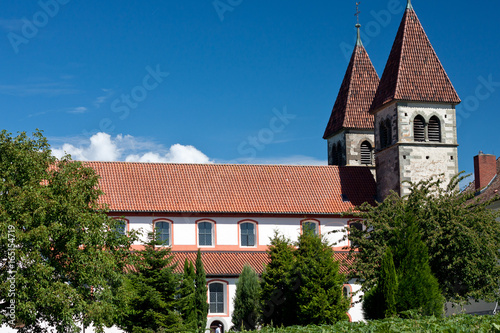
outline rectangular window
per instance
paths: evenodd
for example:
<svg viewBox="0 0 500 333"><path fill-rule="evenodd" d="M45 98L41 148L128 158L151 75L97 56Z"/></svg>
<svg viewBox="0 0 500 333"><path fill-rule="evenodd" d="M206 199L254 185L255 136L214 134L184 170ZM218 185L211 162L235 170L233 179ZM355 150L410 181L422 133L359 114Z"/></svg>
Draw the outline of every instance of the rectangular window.
<svg viewBox="0 0 500 333"><path fill-rule="evenodd" d="M213 283L209 285L209 293L210 297L209 302L210 305L209 310L210 313L224 313L224 287L222 283Z"/></svg>
<svg viewBox="0 0 500 333"><path fill-rule="evenodd" d="M114 230L119 235L126 235L127 226L127 222L122 220L118 220Z"/></svg>
<svg viewBox="0 0 500 333"><path fill-rule="evenodd" d="M162 242L163 245L169 245L170 243L170 223L166 222L156 222L155 225L156 234L158 241Z"/></svg>
<svg viewBox="0 0 500 333"><path fill-rule="evenodd" d="M212 238L213 240L212 231L212 223L208 222L200 222L202 223L198 223L199 237L199 245L202 246L212 246Z"/></svg>
<svg viewBox="0 0 500 333"><path fill-rule="evenodd" d="M241 246L255 246L255 224L251 223L241 223L240 226L241 242Z"/></svg>
<svg viewBox="0 0 500 333"><path fill-rule="evenodd" d="M318 235L318 228L317 230L318 224L314 222L304 222L302 227L303 229L303 233L310 232L316 235Z"/></svg>

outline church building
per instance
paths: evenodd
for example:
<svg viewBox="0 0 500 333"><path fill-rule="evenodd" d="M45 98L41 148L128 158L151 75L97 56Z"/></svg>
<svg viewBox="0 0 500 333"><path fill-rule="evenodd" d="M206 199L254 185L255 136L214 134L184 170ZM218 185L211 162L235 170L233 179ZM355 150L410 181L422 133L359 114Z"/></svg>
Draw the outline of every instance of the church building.
<svg viewBox="0 0 500 333"><path fill-rule="evenodd" d="M121 233L140 228L146 232L159 229L162 238L182 267L185 257L194 262L197 250L201 249L209 291L208 326L222 324L225 332L232 327L231 319L237 279L245 264L249 264L260 274L269 260L266 251L275 230L295 241L304 228L311 228L333 244L336 259L341 260L341 272L348 273L349 265L344 261L349 244L341 239L350 227L350 217L341 214L365 202L373 203L383 200L392 189L403 196L408 193L407 181L417 181L442 174L447 180L458 173L455 107L460 101L409 0L382 76L378 76L360 37L359 24L357 40L323 137L328 147L328 166L155 164L118 162L87 162L101 176L100 185L104 194L99 200L109 206L111 216L123 222ZM348 313L352 321L363 320L358 292ZM361 287L354 282L345 280L344 293L348 298ZM141 242L133 246L141 249Z"/></svg>

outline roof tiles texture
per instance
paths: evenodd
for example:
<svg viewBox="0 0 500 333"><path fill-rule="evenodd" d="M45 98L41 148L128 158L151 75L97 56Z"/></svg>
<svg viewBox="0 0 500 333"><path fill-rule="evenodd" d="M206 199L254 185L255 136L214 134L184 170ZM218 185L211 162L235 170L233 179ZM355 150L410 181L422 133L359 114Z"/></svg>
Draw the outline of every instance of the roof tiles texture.
<svg viewBox="0 0 500 333"><path fill-rule="evenodd" d="M265 267L270 261L269 256L267 252L253 252L249 251L233 252L221 252L207 251L201 253L202 261L204 266L205 272L208 277L225 276L235 277L240 275L243 269L246 264L250 265L259 275L263 273ZM185 251L183 252L172 252L174 259L178 264L175 272L183 273L183 266L186 259L194 264L198 253L194 251ZM334 252L334 259L340 262L339 271L344 274L349 274L352 261L348 261L348 252Z"/></svg>
<svg viewBox="0 0 500 333"><path fill-rule="evenodd" d="M376 190L375 181L369 169L365 167L307 166L262 165L173 164L111 162L86 162L87 166L94 168L101 177L99 184L104 193L100 198L100 202L107 204L111 212L163 212L186 213L265 213L300 214L304 213L325 214L335 214L347 211L365 202L373 203Z"/></svg>
<svg viewBox="0 0 500 333"><path fill-rule="evenodd" d="M394 100L400 100L430 102L439 102L456 104L460 103L460 99L433 48L413 8L408 8L403 17L387 63L374 99L369 111L373 111Z"/></svg>
<svg viewBox="0 0 500 333"><path fill-rule="evenodd" d="M374 129L374 117L369 113L369 109L375 95L379 82L379 78L371 61L365 49L362 45L356 45L352 55L336 100L332 110L330 119L325 131L323 139L326 139L340 130L344 128L369 129Z"/></svg>

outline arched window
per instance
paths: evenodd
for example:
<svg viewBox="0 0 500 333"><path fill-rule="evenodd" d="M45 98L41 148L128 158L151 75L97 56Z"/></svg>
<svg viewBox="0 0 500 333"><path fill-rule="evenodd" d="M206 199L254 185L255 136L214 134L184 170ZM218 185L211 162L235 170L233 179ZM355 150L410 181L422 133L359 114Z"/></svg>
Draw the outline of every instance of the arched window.
<svg viewBox="0 0 500 333"><path fill-rule="evenodd" d="M306 221L302 223L302 231L303 233L310 232L314 234L314 235L318 235L319 233L319 223L315 221Z"/></svg>
<svg viewBox="0 0 500 333"><path fill-rule="evenodd" d="M373 149L371 145L368 141L364 141L361 145L361 149L360 147L361 153L361 164L369 165L373 164Z"/></svg>
<svg viewBox="0 0 500 333"><path fill-rule="evenodd" d="M256 224L251 222L242 222L244 223L240 223L240 236L241 246L250 247L252 247L256 245Z"/></svg>
<svg viewBox="0 0 500 333"><path fill-rule="evenodd" d="M331 153L332 165L339 165L338 157L337 146L338 145L334 144L332 146Z"/></svg>
<svg viewBox="0 0 500 333"><path fill-rule="evenodd" d="M417 142L424 142L425 140L425 121L423 117L419 115L414 118L414 122L413 126L414 130L414 141Z"/></svg>
<svg viewBox="0 0 500 333"><path fill-rule="evenodd" d="M429 141L434 142L441 142L441 128L440 121L437 116L433 116L429 121L428 128L428 137Z"/></svg>
<svg viewBox="0 0 500 333"><path fill-rule="evenodd" d="M198 242L199 246L213 246L213 238L214 240L213 233L213 223L211 222L199 222L198 225Z"/></svg>
<svg viewBox="0 0 500 333"><path fill-rule="evenodd" d="M224 300L225 290L225 284L218 282L214 282L209 284L209 314L220 314L225 313L225 304Z"/></svg>
<svg viewBox="0 0 500 333"><path fill-rule="evenodd" d="M379 132L379 136L381 149L383 149L387 147L388 145L388 139L387 141L388 135L388 130L384 121L383 120L380 124Z"/></svg>
<svg viewBox="0 0 500 333"><path fill-rule="evenodd" d="M164 245L170 245L171 243L171 236L170 238L171 232L171 225L169 222L163 221L157 221L154 226L158 242L159 241Z"/></svg>

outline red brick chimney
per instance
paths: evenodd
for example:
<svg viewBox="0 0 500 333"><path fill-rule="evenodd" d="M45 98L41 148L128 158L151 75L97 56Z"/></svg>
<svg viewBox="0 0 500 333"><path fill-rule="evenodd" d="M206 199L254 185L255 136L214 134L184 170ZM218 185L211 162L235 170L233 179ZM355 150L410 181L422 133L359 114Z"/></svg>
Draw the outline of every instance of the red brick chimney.
<svg viewBox="0 0 500 333"><path fill-rule="evenodd" d="M496 156L488 154L484 154L480 151L479 155L474 157L475 182L475 187L477 191L487 186L496 175L497 173L497 165Z"/></svg>

